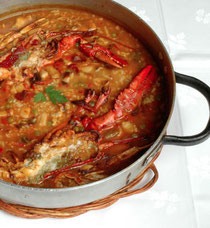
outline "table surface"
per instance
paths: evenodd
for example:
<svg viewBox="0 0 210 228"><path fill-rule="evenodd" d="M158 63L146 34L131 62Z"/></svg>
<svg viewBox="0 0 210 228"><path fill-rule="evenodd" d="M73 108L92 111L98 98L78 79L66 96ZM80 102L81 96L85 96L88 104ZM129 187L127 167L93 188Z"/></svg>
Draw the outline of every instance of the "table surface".
<svg viewBox="0 0 210 228"><path fill-rule="evenodd" d="M61 224L65 226L78 227L91 226L92 228L97 227L129 227L136 228L142 226L145 228L178 228L210 228L210 155L209 151L210 145L210 140L199 145L191 147L187 147L165 146L159 158L155 163L159 172L159 180L153 188L145 193L122 199L110 207L102 210L92 211L78 217L63 220L53 219L28 220L14 217L0 211L0 215L1 227L10 226L25 228L29 226L32 228L41 225L48 225L52 228L57 227ZM132 10L149 24L158 35L167 48L176 71L193 76L201 80L210 85L210 0L156 0L116 0L118 2ZM185 86L178 85L175 109L168 130L168 134L185 135L189 135L197 133L203 129L208 119L208 108L207 103L203 97L196 91Z"/></svg>

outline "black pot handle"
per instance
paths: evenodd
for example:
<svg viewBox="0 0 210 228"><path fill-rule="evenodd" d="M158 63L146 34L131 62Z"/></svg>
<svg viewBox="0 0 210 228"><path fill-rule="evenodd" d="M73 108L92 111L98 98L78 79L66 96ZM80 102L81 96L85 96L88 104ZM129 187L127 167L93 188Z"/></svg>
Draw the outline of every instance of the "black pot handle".
<svg viewBox="0 0 210 228"><path fill-rule="evenodd" d="M191 136L176 136L168 135L164 136L163 140L162 141L163 144L169 144L181 146L190 146L198 144L206 140L210 135L210 115L209 118L206 128L203 131L198 134ZM176 82L189 86L197 90L202 94L203 94L207 101L209 106L209 113L210 111L210 87L201 81L193 77L185 75L175 72L176 80Z"/></svg>

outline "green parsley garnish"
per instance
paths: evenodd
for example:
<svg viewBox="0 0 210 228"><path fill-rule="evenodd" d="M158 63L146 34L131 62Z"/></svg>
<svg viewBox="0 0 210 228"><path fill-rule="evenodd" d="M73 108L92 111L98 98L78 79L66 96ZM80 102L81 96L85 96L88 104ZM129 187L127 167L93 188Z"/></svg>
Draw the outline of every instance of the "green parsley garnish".
<svg viewBox="0 0 210 228"><path fill-rule="evenodd" d="M5 109L9 109L10 108L10 104L8 102L5 106Z"/></svg>
<svg viewBox="0 0 210 228"><path fill-rule="evenodd" d="M134 133L132 134L132 138L138 138L139 137L138 134Z"/></svg>
<svg viewBox="0 0 210 228"><path fill-rule="evenodd" d="M77 133L79 132L83 132L84 130L85 129L81 126L82 127L76 126L72 129Z"/></svg>
<svg viewBox="0 0 210 228"><path fill-rule="evenodd" d="M10 117L9 116L8 121L10 123L14 121L14 118Z"/></svg>
<svg viewBox="0 0 210 228"><path fill-rule="evenodd" d="M35 137L36 136L40 136L40 131L36 130L34 132Z"/></svg>
<svg viewBox="0 0 210 228"><path fill-rule="evenodd" d="M8 98L8 103L10 103L10 105L13 101L13 99L12 98Z"/></svg>
<svg viewBox="0 0 210 228"><path fill-rule="evenodd" d="M15 66L19 66L19 64L23 61L25 61L29 58L30 54L31 53L26 52L26 53L19 55L17 61L15 62Z"/></svg>
<svg viewBox="0 0 210 228"><path fill-rule="evenodd" d="M61 95L61 91L57 90L55 90L53 86L48 86L45 90L45 91L48 95L50 99L53 104L62 103L64 103L68 101L68 99L63 95Z"/></svg>
<svg viewBox="0 0 210 228"><path fill-rule="evenodd" d="M27 52L19 56L19 60L20 62L23 61L27 60L29 58L30 54L30 53Z"/></svg>
<svg viewBox="0 0 210 228"><path fill-rule="evenodd" d="M37 93L34 97L34 102L41 102L39 101L45 102L46 100L46 99L45 95L41 92Z"/></svg>
<svg viewBox="0 0 210 228"><path fill-rule="evenodd" d="M52 121L48 121L47 124L47 126L52 126L53 124L53 122Z"/></svg>
<svg viewBox="0 0 210 228"><path fill-rule="evenodd" d="M73 72L73 69L66 69L66 72L70 72L69 73Z"/></svg>
<svg viewBox="0 0 210 228"><path fill-rule="evenodd" d="M92 108L93 107L95 106L95 102L94 101L90 101L89 104Z"/></svg>
<svg viewBox="0 0 210 228"><path fill-rule="evenodd" d="M64 103L68 101L68 100L65 96L61 94L62 92L58 90L55 90L53 86L48 86L45 90L46 94L50 97L49 98L53 104L62 103ZM46 100L46 96L41 92L37 93L34 97L34 102L41 102L39 101L45 102Z"/></svg>

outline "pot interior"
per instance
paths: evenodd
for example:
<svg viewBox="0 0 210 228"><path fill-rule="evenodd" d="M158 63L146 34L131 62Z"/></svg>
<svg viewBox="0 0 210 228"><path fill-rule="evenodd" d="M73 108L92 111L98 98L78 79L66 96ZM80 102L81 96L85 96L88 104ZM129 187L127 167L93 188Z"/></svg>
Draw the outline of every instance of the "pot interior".
<svg viewBox="0 0 210 228"><path fill-rule="evenodd" d="M130 11L116 3L111 1L105 0L98 1L92 0L86 0L88 1L80 0L61 0L58 6L56 0L49 0L51 1L44 0L32 1L25 3L25 0L8 1L4 1L0 0L1 7L0 14L1 14L0 18L3 19L12 15L19 14L20 11L32 11L37 9L41 7L46 9L51 8L81 7L108 18L116 22L124 27L142 42L152 55L158 64L160 69L164 75L166 80L168 92L168 119L165 126L156 142L150 150L145 154L144 158L149 156L152 152L156 152L156 148L154 151L153 149L160 144L160 140L165 133L168 122L170 118L173 107L175 91L175 79L173 70L170 59L165 48L157 36L147 24L142 20ZM143 163L141 159L141 167L146 168ZM119 186L122 186L122 181L117 188L119 189ZM108 192L113 192L113 189Z"/></svg>

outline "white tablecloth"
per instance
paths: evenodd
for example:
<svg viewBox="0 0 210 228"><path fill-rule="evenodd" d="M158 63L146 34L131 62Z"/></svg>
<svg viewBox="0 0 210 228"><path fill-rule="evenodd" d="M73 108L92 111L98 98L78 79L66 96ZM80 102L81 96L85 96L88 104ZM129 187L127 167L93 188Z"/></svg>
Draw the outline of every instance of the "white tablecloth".
<svg viewBox="0 0 210 228"><path fill-rule="evenodd" d="M104 228L111 227L154 228L210 228L210 222L210 140L199 145L187 148L172 146L165 146L161 154L156 163L159 173L159 179L156 185L150 190L142 194L136 195L122 199L110 207L102 210L89 212L83 215L74 218L61 220L53 219L29 220L14 217L0 211L0 227L11 227L22 228L29 227L31 228L46 225L47 227L56 228L62 225L64 227L97 227ZM116 0L129 8L144 19L155 31L167 47L173 62L174 67L176 71L194 76L200 79L210 85L210 0L158 0ZM205 99L196 91L185 86L177 85L177 96L175 110L169 126L168 134L190 135L198 132L204 128L208 118L208 108Z"/></svg>

